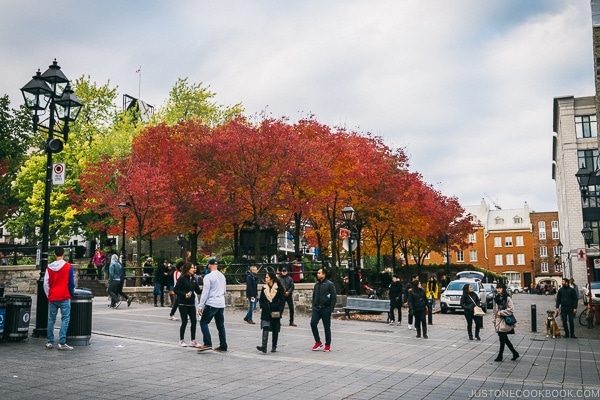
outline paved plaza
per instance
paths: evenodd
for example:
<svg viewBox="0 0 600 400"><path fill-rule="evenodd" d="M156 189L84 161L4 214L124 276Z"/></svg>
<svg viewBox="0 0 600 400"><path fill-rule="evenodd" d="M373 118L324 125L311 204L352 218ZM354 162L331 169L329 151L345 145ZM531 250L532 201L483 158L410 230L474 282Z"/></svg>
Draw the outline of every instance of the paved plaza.
<svg viewBox="0 0 600 400"><path fill-rule="evenodd" d="M480 342L467 340L464 317L460 314L435 314L429 330L429 339L416 339L414 330L407 330L405 309L401 327L389 327L383 315L364 320L356 318L350 320L336 319L332 322L332 351L328 353L310 351L313 342L308 315L296 316L297 327L287 327L287 309L284 315L277 353L262 354L254 348L261 343L259 325L245 324L243 310L226 310L225 317L229 350L226 354L210 351L199 353L194 349L177 347L180 322L168 320L169 308L135 303L128 309L124 302L118 310L107 309L107 298L94 298L93 303L93 326L90 346L78 346L72 351L46 350L45 339L31 337L21 342L0 342L0 399L245 399L399 399L538 398L600 398L600 327L589 330L576 323L577 339L546 339L543 321L546 309L553 308L553 296L515 294L514 298L519 325L511 339L522 356L518 361L511 361L509 353L505 353L506 360L500 363L493 361L497 354L498 340L491 323L490 312L486 315ZM537 308L538 333L531 333L530 306L534 302ZM219 344L214 322L211 326L214 347ZM199 326L196 339L202 341ZM185 340L189 343L189 324Z"/></svg>

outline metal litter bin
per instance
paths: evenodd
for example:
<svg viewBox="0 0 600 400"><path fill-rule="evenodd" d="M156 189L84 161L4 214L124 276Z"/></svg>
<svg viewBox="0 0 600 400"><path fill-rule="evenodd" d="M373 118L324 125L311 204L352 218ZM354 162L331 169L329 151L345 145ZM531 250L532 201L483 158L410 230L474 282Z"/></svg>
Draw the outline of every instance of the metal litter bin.
<svg viewBox="0 0 600 400"><path fill-rule="evenodd" d="M93 293L88 289L82 288L74 289L74 293L71 299L71 309L69 326L67 332L67 343L74 345L89 345L92 327L92 305Z"/></svg>
<svg viewBox="0 0 600 400"><path fill-rule="evenodd" d="M15 341L19 341L28 337L31 312L32 298L26 295L10 295L5 296L6 302L6 315L4 327L3 338L6 340Z"/></svg>
<svg viewBox="0 0 600 400"><path fill-rule="evenodd" d="M6 310L6 298L2 297L0 297L0 337L1 339L4 331L5 324Z"/></svg>

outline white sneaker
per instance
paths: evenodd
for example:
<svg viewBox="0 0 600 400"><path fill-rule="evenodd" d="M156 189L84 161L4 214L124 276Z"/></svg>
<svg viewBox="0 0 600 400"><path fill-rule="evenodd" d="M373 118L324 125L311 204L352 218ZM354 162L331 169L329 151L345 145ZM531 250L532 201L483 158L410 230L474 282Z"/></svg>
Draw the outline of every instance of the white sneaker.
<svg viewBox="0 0 600 400"><path fill-rule="evenodd" d="M119 307L120 306L122 302L120 301L118 301L115 305L114 307L115 309Z"/></svg>
<svg viewBox="0 0 600 400"><path fill-rule="evenodd" d="M409 331L410 330L414 329L412 324L409 324L408 327Z"/></svg>
<svg viewBox="0 0 600 400"><path fill-rule="evenodd" d="M45 346L46 348L47 349L51 349L53 348L53 344L48 342L48 344L47 342Z"/></svg>
<svg viewBox="0 0 600 400"><path fill-rule="evenodd" d="M59 342L58 347L58 349L61 350L73 350L73 347L72 347L65 343L66 344L60 344Z"/></svg>
<svg viewBox="0 0 600 400"><path fill-rule="evenodd" d="M179 342L179 346L182 347L187 347L187 345L184 340L180 340Z"/></svg>
<svg viewBox="0 0 600 400"><path fill-rule="evenodd" d="M190 343L190 346L195 347L199 347L199 345L196 340L192 340Z"/></svg>
<svg viewBox="0 0 600 400"><path fill-rule="evenodd" d="M393 322L392 320L389 324L390 326L394 326L395 324L394 320Z"/></svg>

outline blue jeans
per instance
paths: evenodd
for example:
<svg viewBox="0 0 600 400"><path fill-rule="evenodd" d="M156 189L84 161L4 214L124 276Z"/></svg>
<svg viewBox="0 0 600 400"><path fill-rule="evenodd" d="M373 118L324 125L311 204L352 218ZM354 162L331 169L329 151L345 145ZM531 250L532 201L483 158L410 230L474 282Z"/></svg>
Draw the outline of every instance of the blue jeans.
<svg viewBox="0 0 600 400"><path fill-rule="evenodd" d="M61 311L61 325L59 333L59 344L66 344L66 337L70 319L70 313L71 305L70 300L65 300L63 301L49 302L48 322L47 331L47 343L54 343L54 327L57 315L59 308Z"/></svg>
<svg viewBox="0 0 600 400"><path fill-rule="evenodd" d="M212 341L210 331L208 326L214 317L217 328L219 337L220 346L219 347L223 350L227 350L226 334L224 322L224 308L217 308L205 305L200 321L200 327L202 332L204 345L212 347Z"/></svg>
<svg viewBox="0 0 600 400"><path fill-rule="evenodd" d="M256 300L254 301L250 301L252 300L248 299L249 304L249 308L247 313L245 317L246 320L252 320L253 314L256 304Z"/></svg>

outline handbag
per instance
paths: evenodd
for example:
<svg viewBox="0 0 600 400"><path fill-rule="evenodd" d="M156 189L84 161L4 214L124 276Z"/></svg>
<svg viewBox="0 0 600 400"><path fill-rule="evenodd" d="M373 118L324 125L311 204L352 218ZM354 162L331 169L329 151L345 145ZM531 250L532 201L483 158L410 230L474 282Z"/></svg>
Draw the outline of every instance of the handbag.
<svg viewBox="0 0 600 400"><path fill-rule="evenodd" d="M281 318L281 315L279 311L273 311L270 313L270 317L274 319L278 319Z"/></svg>
<svg viewBox="0 0 600 400"><path fill-rule="evenodd" d="M469 294L469 297L475 305L473 310L474 314L474 316L485 316L485 313L481 307L477 305L471 296Z"/></svg>
<svg viewBox="0 0 600 400"><path fill-rule="evenodd" d="M504 320L507 325L513 325L517 323L516 317L513 315L508 315L504 317Z"/></svg>

